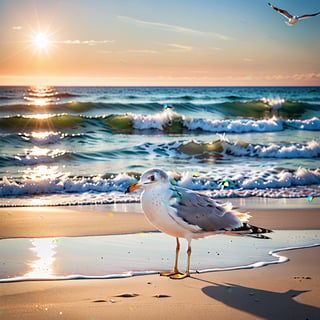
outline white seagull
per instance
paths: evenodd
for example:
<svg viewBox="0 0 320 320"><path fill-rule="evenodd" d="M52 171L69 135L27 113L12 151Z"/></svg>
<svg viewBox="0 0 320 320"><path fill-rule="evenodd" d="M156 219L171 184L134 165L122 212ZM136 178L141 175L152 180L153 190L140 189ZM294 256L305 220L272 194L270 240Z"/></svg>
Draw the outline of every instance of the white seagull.
<svg viewBox="0 0 320 320"><path fill-rule="evenodd" d="M136 183L129 185L126 192L131 192L142 187L141 202L144 213L148 220L159 230L172 236L176 237L176 253L173 271L167 272L160 272L160 275L169 276L173 279L181 279L190 276L191 240L201 238L219 233L235 235L250 235L262 238L269 238L262 234L273 231L264 228L260 228L247 224L250 217L247 213L242 213L234 209L230 203L225 203L221 204L216 202L209 197L184 188L172 185L166 172L160 169L150 169L142 174L140 180ZM188 241L187 257L188 255L186 270L183 274L178 271L178 259L180 247L179 238L184 238Z"/></svg>
<svg viewBox="0 0 320 320"><path fill-rule="evenodd" d="M290 26L296 24L299 20L309 18L317 15L320 14L320 12L319 12L312 14L307 14L300 16L294 16L288 13L286 10L280 9L276 7L270 3L267 4L276 11L278 12L285 17L288 18L288 21L285 21L286 24Z"/></svg>

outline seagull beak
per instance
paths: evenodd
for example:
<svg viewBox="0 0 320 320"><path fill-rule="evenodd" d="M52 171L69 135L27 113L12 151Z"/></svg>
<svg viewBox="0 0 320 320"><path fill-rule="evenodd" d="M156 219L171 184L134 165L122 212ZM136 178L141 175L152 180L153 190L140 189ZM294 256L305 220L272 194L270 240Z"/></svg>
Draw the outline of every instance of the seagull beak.
<svg viewBox="0 0 320 320"><path fill-rule="evenodd" d="M142 187L143 186L137 183L132 183L134 184L130 184L127 188L125 192L125 193L129 193L132 192L137 189Z"/></svg>

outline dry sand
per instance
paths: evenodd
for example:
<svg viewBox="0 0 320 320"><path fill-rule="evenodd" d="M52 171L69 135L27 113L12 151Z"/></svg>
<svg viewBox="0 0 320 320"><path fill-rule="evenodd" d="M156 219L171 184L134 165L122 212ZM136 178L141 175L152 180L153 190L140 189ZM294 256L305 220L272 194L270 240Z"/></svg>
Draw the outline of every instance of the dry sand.
<svg viewBox="0 0 320 320"><path fill-rule="evenodd" d="M183 280L173 280L156 275L119 279L95 280L42 281L30 281L0 284L0 320L5 319L67 319L88 320L111 319L264 319L320 319L320 275L319 271L320 247L316 247L281 253L290 258L289 262L255 269L217 272L198 274ZM72 236L137 232L153 230L141 213L134 213L115 212L111 209L96 211L73 208L4 208L0 209L0 238L19 237ZM274 229L320 229L319 209L305 209L291 210L251 210L251 223Z"/></svg>

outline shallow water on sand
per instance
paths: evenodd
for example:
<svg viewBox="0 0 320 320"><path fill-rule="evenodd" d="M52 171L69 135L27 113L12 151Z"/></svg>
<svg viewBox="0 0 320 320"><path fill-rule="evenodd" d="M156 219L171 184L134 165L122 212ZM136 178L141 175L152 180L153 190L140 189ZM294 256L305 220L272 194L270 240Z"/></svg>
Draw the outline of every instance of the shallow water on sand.
<svg viewBox="0 0 320 320"><path fill-rule="evenodd" d="M0 282L51 279L78 279L127 277L131 276L156 273L163 270L170 270L174 264L175 239L164 234L156 232L135 234L79 237L6 239L0 241ZM270 234L271 239L259 239L251 237L239 237L223 235L218 235L192 242L192 249L191 266L192 272L207 272L259 267L288 261L284 254L276 254L281 251L320 245L320 230L278 230ZM182 241L179 264L181 271L184 271L186 260L186 243Z"/></svg>

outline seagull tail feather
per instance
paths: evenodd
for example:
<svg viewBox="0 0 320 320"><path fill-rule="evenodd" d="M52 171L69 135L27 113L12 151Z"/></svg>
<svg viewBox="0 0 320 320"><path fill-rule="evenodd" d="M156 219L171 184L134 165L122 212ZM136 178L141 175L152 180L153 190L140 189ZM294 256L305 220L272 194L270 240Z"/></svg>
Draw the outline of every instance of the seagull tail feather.
<svg viewBox="0 0 320 320"><path fill-rule="evenodd" d="M239 235L244 235L253 237L258 238L265 239L269 239L271 238L267 236L264 234L274 232L270 229L254 226L247 223L243 223L241 227L232 230L230 231Z"/></svg>

